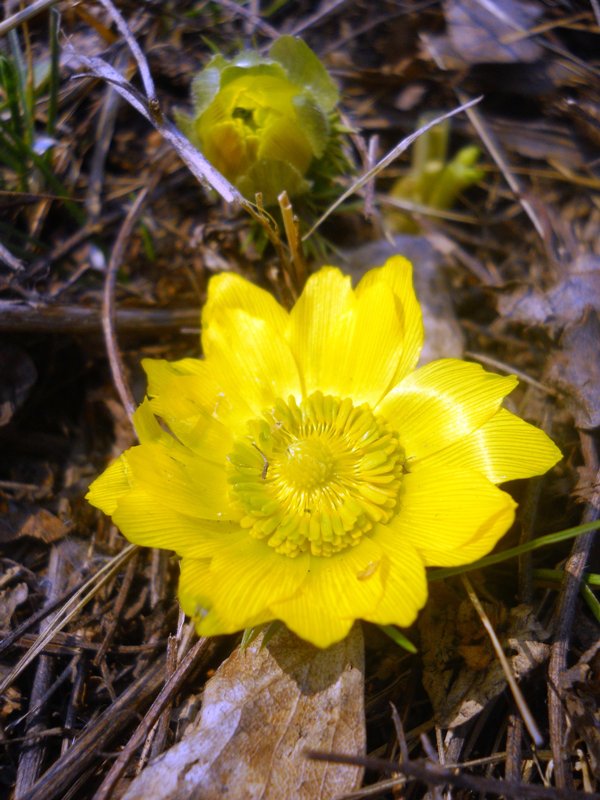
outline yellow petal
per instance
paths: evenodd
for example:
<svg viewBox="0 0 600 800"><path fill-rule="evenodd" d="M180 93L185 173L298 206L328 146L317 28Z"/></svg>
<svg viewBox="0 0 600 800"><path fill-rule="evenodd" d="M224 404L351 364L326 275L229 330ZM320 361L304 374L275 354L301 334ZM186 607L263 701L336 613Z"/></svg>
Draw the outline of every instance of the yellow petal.
<svg viewBox="0 0 600 800"><path fill-rule="evenodd" d="M366 618L377 606L383 594L383 555L381 546L365 536L358 545L333 556L325 558L311 558L310 572L294 597L271 605L276 617L284 621L288 627L301 637L320 647L325 647L345 636L354 620Z"/></svg>
<svg viewBox="0 0 600 800"><path fill-rule="evenodd" d="M431 363L417 370L403 380L384 397L377 409L393 426L398 432L409 463L445 448L482 425L496 413L503 399L518 383L514 376L503 377L484 371L480 365L453 359L443 359Z"/></svg>
<svg viewBox="0 0 600 800"><path fill-rule="evenodd" d="M309 593L303 593L276 607L274 617L283 621L289 629L301 638L312 643L318 647L325 648L345 638L348 634L354 622L352 619L339 617L333 609L316 605Z"/></svg>
<svg viewBox="0 0 600 800"><path fill-rule="evenodd" d="M86 498L91 504L109 515L113 514L120 498L131 489L131 471L125 457L121 454L90 486Z"/></svg>
<svg viewBox="0 0 600 800"><path fill-rule="evenodd" d="M225 396L240 410L246 405L248 419L256 416L272 405L278 397L301 396L301 387L296 364L287 344L268 322L253 316L240 309L223 310L219 316L219 323L214 319L203 332L202 339L206 357L212 364Z"/></svg>
<svg viewBox="0 0 600 800"><path fill-rule="evenodd" d="M412 263L402 256L397 255L389 258L383 266L370 270L363 276L356 289L356 293L359 298L366 289L381 283L389 287L392 291L396 301L397 313L400 321L402 332L402 349L400 353L391 385L398 383L403 378L415 367L423 344L423 326L421 309L414 292L412 277Z"/></svg>
<svg viewBox="0 0 600 800"><path fill-rule="evenodd" d="M344 397L349 395L344 379L338 380L339 352L344 352L353 330L354 322L353 316L356 304L349 278L333 267L325 267L309 278L301 296L290 313L289 341L303 378L306 397L319 389L324 395L331 394Z"/></svg>
<svg viewBox="0 0 600 800"><path fill-rule="evenodd" d="M204 327L210 326L212 322L219 319L220 312L224 309L241 309L249 314L270 324L274 333L283 337L287 325L289 316L287 312L274 298L272 294L258 287L240 276L233 273L222 273L211 278L208 285L208 293L207 300L202 313L202 322Z"/></svg>
<svg viewBox="0 0 600 800"><path fill-rule="evenodd" d="M509 495L499 489L480 473L465 469L416 465L413 471L405 476L398 514L388 524L396 533L399 538L399 547L404 540L415 546L427 566L450 566L468 563L473 560L472 553L477 541L482 542L478 552L485 553L492 549L496 542L510 527L514 518L515 503Z"/></svg>
<svg viewBox="0 0 600 800"><path fill-rule="evenodd" d="M364 616L367 621L382 625L394 624L403 627L411 625L420 609L424 606L427 598L427 583L423 560L416 549L409 541L387 526L377 525L373 532L373 536L382 549L384 557L384 585L382 597L375 609Z"/></svg>
<svg viewBox="0 0 600 800"><path fill-rule="evenodd" d="M444 467L449 470L459 467L479 471L494 483L525 478L545 473L562 458L561 452L544 432L504 409L500 409L490 420L466 437L457 441L448 447L423 460L423 466L431 466Z"/></svg>
<svg viewBox="0 0 600 800"><path fill-rule="evenodd" d="M292 118L275 118L266 125L261 136L257 155L259 159L290 162L302 176L308 168L313 157L313 153L310 144L301 127L295 111Z"/></svg>
<svg viewBox="0 0 600 800"><path fill-rule="evenodd" d="M198 558L211 556L227 542L243 535L237 523L208 521L182 514L160 503L152 493L141 488L134 488L121 498L113 515L113 520L129 541L142 546L173 550L180 554Z"/></svg>
<svg viewBox="0 0 600 800"><path fill-rule="evenodd" d="M178 596L181 607L185 614L193 618L205 614L209 605L215 578L210 571L210 559L199 559L183 558L180 564L180 577L178 587Z"/></svg>
<svg viewBox="0 0 600 800"><path fill-rule="evenodd" d="M377 282L364 288L357 300L352 331L337 354L336 378L340 393L344 396L352 397L355 405L366 402L374 407L394 383L397 367L404 355L404 332L401 315L398 311L398 305L390 286L382 282Z"/></svg>
<svg viewBox="0 0 600 800"><path fill-rule="evenodd" d="M195 559L186 557L181 560L181 571L178 591L179 601L184 612L194 620L197 631L200 635L207 636L219 635L228 632L234 632L244 627L252 627L272 620L272 616L268 610L253 617L247 617L241 627L232 629L230 622L221 618L213 606L213 598L217 587L220 581L220 576L211 571L209 559Z"/></svg>
<svg viewBox="0 0 600 800"><path fill-rule="evenodd" d="M133 422L139 440L141 444L152 443L156 444L159 443L168 448L176 441L160 425L156 417L150 400L146 397L133 414Z"/></svg>
<svg viewBox="0 0 600 800"><path fill-rule="evenodd" d="M161 360L143 359L142 364L148 376L148 392L151 410L163 420L179 440L192 449L213 453L215 461L222 460L231 449L231 429L238 425L244 428L249 408L237 391L233 397L227 397L217 379L213 367L206 362L198 359L186 359L172 363ZM238 407L234 404L237 397Z"/></svg>
<svg viewBox="0 0 600 800"><path fill-rule="evenodd" d="M160 445L147 444L129 450L123 456L130 468L132 485L142 487L160 503L174 510L187 515L207 519L221 519L230 518L229 486L224 462L218 465L206 461L196 454L186 453L182 446L176 446L168 450Z"/></svg>
<svg viewBox="0 0 600 800"><path fill-rule="evenodd" d="M262 615L267 615L269 619L274 619L272 605L293 595L309 574L310 558L307 554L292 559L276 553L264 542L256 540L246 534L246 538L220 547L211 563L211 570L216 578L211 600L216 614L227 627L219 633L230 633L246 627L250 620Z"/></svg>

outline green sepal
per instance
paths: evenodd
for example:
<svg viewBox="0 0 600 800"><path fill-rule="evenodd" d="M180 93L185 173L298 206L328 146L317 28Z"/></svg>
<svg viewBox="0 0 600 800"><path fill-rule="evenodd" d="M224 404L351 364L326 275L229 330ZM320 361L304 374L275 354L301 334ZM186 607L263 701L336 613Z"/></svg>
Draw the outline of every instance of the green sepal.
<svg viewBox="0 0 600 800"><path fill-rule="evenodd" d="M311 93L324 111L331 111L339 100L339 93L335 84L319 59L306 43L300 39L289 35L285 35L278 38L271 47L269 53L270 57L283 66L289 80Z"/></svg>
<svg viewBox="0 0 600 800"><path fill-rule="evenodd" d="M237 187L244 196L252 199L258 190L263 194L263 204L267 206L275 204L282 191L286 190L289 196L297 196L306 192L310 189L311 185L290 162L267 160L258 160L247 173L239 178L237 182Z"/></svg>
<svg viewBox="0 0 600 800"><path fill-rule="evenodd" d="M312 149L313 153L316 158L321 158L325 152L330 134L330 126L327 116L322 112L321 108L314 103L311 98L304 95L298 95L292 99L292 103L296 110L303 132L308 140Z"/></svg>

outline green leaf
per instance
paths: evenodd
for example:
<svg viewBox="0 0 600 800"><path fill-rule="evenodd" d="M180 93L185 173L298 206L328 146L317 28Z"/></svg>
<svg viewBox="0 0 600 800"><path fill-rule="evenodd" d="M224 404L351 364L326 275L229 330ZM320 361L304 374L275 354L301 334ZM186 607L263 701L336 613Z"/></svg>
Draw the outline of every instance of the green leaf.
<svg viewBox="0 0 600 800"><path fill-rule="evenodd" d="M283 66L289 78L292 82L310 92L324 111L329 111L334 108L339 99L338 89L321 62L312 50L301 39L286 35L277 39L270 48L269 55Z"/></svg>
<svg viewBox="0 0 600 800"><path fill-rule="evenodd" d="M379 625L378 627L399 646L411 653L415 655L418 651L414 644L406 637L393 625Z"/></svg>

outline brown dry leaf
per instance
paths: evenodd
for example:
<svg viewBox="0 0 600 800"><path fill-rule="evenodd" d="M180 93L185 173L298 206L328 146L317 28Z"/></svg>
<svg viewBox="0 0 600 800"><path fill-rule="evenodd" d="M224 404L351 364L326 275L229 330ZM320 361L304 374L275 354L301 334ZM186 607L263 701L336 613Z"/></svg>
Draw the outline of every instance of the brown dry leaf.
<svg viewBox="0 0 600 800"><path fill-rule="evenodd" d="M600 426L600 317L596 310L589 308L582 320L566 328L559 342L560 349L550 357L546 379L570 397L569 409L573 416L577 427L583 429L592 429Z"/></svg>
<svg viewBox="0 0 600 800"><path fill-rule="evenodd" d="M594 509L600 510L600 470L596 470L588 466L577 467L578 481L572 493L581 501L592 505Z"/></svg>
<svg viewBox="0 0 600 800"><path fill-rule="evenodd" d="M281 800L288 797L297 800L323 800L357 789L362 777L362 768L308 760L304 754L308 749L364 756L366 743L364 708L363 643L361 628L356 624L345 640L325 650L320 650L301 640L282 627L263 648L263 634L245 649L238 648L220 667L206 686L200 719L180 742L147 767L130 786L122 800L191 800L196 797L205 800Z"/></svg>
<svg viewBox="0 0 600 800"><path fill-rule="evenodd" d="M596 643L584 653L576 665L562 673L560 683L564 693L567 718L570 725L568 736L570 741L569 748L572 752L578 742L582 741L586 744L594 774L600 774L600 641Z"/></svg>
<svg viewBox="0 0 600 800"><path fill-rule="evenodd" d="M588 306L600 311L600 257L587 254L576 259L566 276L545 292L531 286L521 286L514 291L503 293L498 300L498 309L501 315L507 319L529 325L544 325L552 335L566 325L574 322L581 318Z"/></svg>
<svg viewBox="0 0 600 800"><path fill-rule="evenodd" d="M419 624L422 640L423 666L423 683L434 709L436 720L442 727L453 728L461 725L483 710L488 701L499 695L507 687L504 673L478 617L468 600L463 600L449 587L432 585L430 601L420 618ZM547 658L549 647L540 640L548 637L528 605L520 605L508 611L503 606L484 603L517 679L521 678Z"/></svg>
<svg viewBox="0 0 600 800"><path fill-rule="evenodd" d="M10 588L0 591L0 631L5 632L10 629L12 617L16 608L20 605L25 602L29 594L27 584L22 582Z"/></svg>
<svg viewBox="0 0 600 800"><path fill-rule="evenodd" d="M430 56L445 68L458 68L474 64L507 63L531 63L542 57L543 49L533 38L525 37L514 40L514 34L532 27L544 11L540 5L529 2L516 2L512 0L483 3L473 0L445 0L444 9L448 34L440 36L428 35L422 37Z"/></svg>
<svg viewBox="0 0 600 800"><path fill-rule="evenodd" d="M48 510L41 508L35 510L33 506L21 506L15 503L11 503L5 513L0 518L0 545L25 536L36 538L48 544L63 538L69 531L68 526Z"/></svg>
<svg viewBox="0 0 600 800"><path fill-rule="evenodd" d="M542 14L543 10L540 5L529 2L510 0L482 3L477 0L446 0L444 8L449 37L453 48L466 64L532 62L541 57L544 49L532 38L524 38L510 42L510 38L517 32L532 27Z"/></svg>

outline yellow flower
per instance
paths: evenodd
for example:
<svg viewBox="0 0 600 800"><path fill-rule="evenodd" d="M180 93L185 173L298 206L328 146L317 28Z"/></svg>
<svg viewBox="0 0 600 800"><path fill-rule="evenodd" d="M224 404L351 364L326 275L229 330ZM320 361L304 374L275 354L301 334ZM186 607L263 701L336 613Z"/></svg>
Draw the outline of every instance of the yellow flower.
<svg viewBox="0 0 600 800"><path fill-rule="evenodd" d="M517 380L485 372L479 365L448 358L415 369L423 338L421 314L412 286L410 262L398 255L367 273L353 291L348 277L329 266L310 277L302 295L289 314L268 293L232 273L212 278L202 320L204 360L145 361L149 396L136 412L135 423L141 444L125 452L92 485L87 499L110 515L128 539L140 545L172 549L182 556L179 599L202 635L224 634L278 619L303 638L323 648L345 636L356 618L380 624L410 625L427 598L425 567L466 564L488 553L513 522L515 502L494 484L546 472L561 456L547 435L500 407L503 397L515 387Z"/></svg>
<svg viewBox="0 0 600 800"><path fill-rule="evenodd" d="M282 36L272 44L268 56L262 57L252 51L243 52L230 62L217 54L193 82L194 116L178 115L179 124L212 164L251 201L257 192L262 192L264 205L274 204L283 189L291 196L302 194L312 186L306 175L312 163L324 157L331 134L329 118L338 100L337 89L320 61L304 42L291 36ZM324 162L319 169L320 174L330 170L330 166Z"/></svg>

